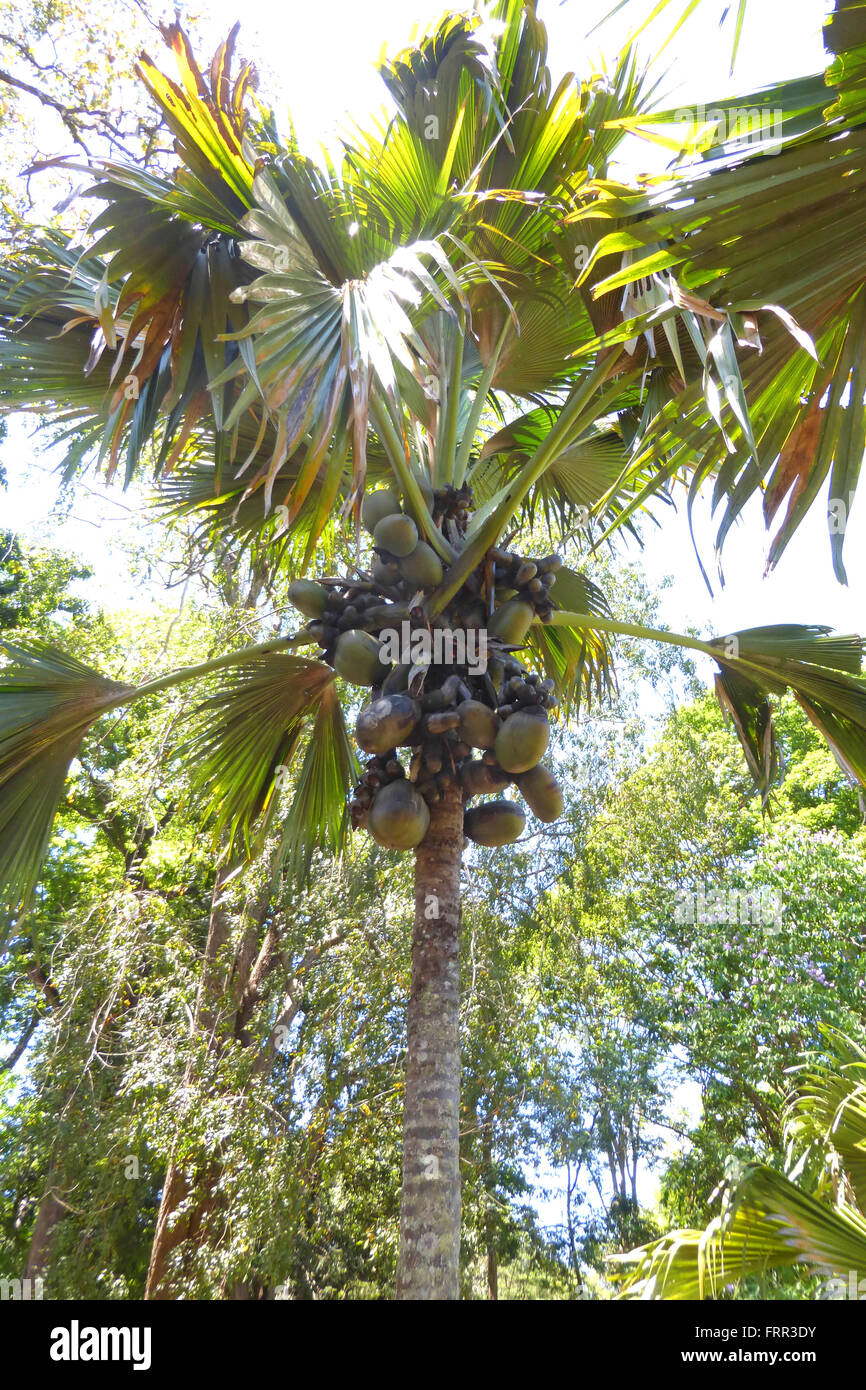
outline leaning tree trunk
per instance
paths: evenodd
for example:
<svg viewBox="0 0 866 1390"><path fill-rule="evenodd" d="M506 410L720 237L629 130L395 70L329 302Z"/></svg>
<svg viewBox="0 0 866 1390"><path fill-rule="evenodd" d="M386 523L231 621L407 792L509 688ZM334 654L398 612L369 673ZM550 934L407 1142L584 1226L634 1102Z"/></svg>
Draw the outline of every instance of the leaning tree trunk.
<svg viewBox="0 0 866 1390"><path fill-rule="evenodd" d="M219 1053L227 1037L247 1048L258 1048L247 1075L250 1086L269 1072L277 1052L280 1029L288 1031L303 1006L303 984L322 955L342 943L346 934L338 932L307 947L291 970L285 1005L271 1027L266 1046L261 1046L258 1028L253 1025L264 995L264 986L276 964L287 964L280 946L280 918L274 915L262 938L262 931L272 900L269 887L244 906L245 925L237 949L227 951L232 933L231 919L220 904L231 866L223 865L217 874L193 1029L204 1036L210 1053ZM147 1300L177 1299L187 1276L193 1273L202 1246L214 1240L213 1216L224 1200L219 1194L223 1164L218 1151L190 1171L171 1157L165 1177L145 1289ZM195 1062L189 1061L184 1084L193 1083ZM231 1290L226 1283L222 1296L234 1298L247 1295Z"/></svg>
<svg viewBox="0 0 866 1390"><path fill-rule="evenodd" d="M453 785L432 808L429 831L415 854L415 918L412 948L412 978L407 1023L407 1063L404 1102L401 1241L397 1280L397 1298L416 1300L458 1299L459 1293L460 1211L459 1134L460 1056L459 1045L460 878L463 837L463 807L460 789Z"/></svg>
<svg viewBox="0 0 866 1390"><path fill-rule="evenodd" d="M44 1275L50 1262L60 1220L65 1214L66 1208L56 1194L53 1185L58 1176L56 1170L52 1169L48 1181L48 1188L41 1199L31 1238L27 1260L23 1278L31 1280Z"/></svg>

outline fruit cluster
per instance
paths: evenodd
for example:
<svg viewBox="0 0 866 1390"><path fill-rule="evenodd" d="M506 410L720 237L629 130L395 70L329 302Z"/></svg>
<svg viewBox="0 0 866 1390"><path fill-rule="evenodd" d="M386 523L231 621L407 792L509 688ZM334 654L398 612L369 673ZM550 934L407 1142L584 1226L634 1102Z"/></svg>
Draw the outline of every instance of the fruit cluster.
<svg viewBox="0 0 866 1390"><path fill-rule="evenodd" d="M535 620L548 621L553 611L558 556L534 560L493 548L433 624L450 632L486 629L488 652L486 671L463 664L392 665L381 660L379 635L408 623L410 631L432 630L423 608L424 595L440 583L444 567L432 546L420 538L414 520L400 509L400 499L390 487L367 494L360 515L372 538L374 558L369 571L358 571L354 579L326 577L319 582L297 581L290 588L291 601L308 620L306 637L320 646L323 658L348 682L371 688L371 699L357 717L356 742L369 759L349 805L353 827L365 826L382 846L403 851L417 846L427 833L431 807L449 787L459 786L465 804L480 795L498 798L465 810L464 833L476 843L494 847L515 841L525 828L525 814L517 802L496 797L513 782L537 818L553 822L563 811L563 794L555 777L541 762L550 741L549 711L557 707L552 682L526 670L515 657ZM469 488L433 490L422 484L426 504L449 543L459 548L473 499ZM400 749L409 750L408 766L401 761Z"/></svg>

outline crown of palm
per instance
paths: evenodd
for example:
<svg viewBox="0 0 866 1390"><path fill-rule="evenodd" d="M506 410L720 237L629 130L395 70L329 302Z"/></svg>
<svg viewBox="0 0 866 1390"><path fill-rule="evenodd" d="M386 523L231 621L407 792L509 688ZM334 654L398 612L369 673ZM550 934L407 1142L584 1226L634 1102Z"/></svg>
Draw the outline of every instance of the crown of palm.
<svg viewBox="0 0 866 1390"><path fill-rule="evenodd" d="M395 479L418 528L444 561L443 581L425 599L431 618L442 610L514 521L541 508L553 524L585 524L590 511L611 530L680 478L694 491L709 476L729 505L722 532L769 472L768 517L794 485L777 555L831 466L851 486L863 451L862 266L843 236L807 278L780 251L779 231L791 198L803 197L816 229L841 186L846 217L858 216L861 18L840 37L823 110L816 89L786 88L783 151L770 161L727 149L668 189L639 197L610 183L607 168L625 131L652 123L648 86L628 54L603 81L551 83L535 5L501 0L486 18L449 15L432 35L382 70L398 112L388 123L346 138L340 161L315 164L277 133L271 115L246 112L253 71L231 75L235 30L203 74L179 25L163 30L177 64L176 82L143 57L139 72L174 136L178 165L170 177L109 161L95 164L92 194L104 203L85 256L45 232L0 272L0 350L7 407L41 412L63 427L70 476L95 455L109 477L152 470L171 510L195 515L206 535L253 547L272 535L278 507L286 562L305 570L323 539L359 508L367 480ZM338 845L353 766L329 667L294 656L291 638L228 657L229 684L197 714L201 774L220 824L247 841L275 803L275 776L316 720L321 760L307 753L307 793L287 832L287 850L302 869L314 844ZM0 837L6 908L14 914L34 885L66 766L94 718L141 692L103 690L98 675L36 650L11 653L1 693L8 709L0 738ZM674 639L715 656L719 689L765 797L775 765L769 694L791 686L853 776L866 780L866 705L859 638L829 639L826 629L785 627L737 634L723 644ZM610 681L609 634L671 637L612 621L602 595L575 573L566 603L530 642L566 702ZM425 489L471 484L477 507L458 549L435 523ZM756 285L780 306L752 326ZM734 343L754 344L761 333L767 346L741 369ZM36 786L43 788L23 829L17 811ZM213 674L211 662L162 682ZM51 738L33 736L48 704Z"/></svg>

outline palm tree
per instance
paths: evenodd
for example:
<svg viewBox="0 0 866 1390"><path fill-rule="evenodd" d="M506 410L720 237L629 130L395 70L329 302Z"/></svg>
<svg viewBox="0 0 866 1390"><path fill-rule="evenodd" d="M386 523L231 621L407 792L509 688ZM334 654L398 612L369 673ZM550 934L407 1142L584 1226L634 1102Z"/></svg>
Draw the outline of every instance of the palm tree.
<svg viewBox="0 0 866 1390"><path fill-rule="evenodd" d="M745 1278L781 1269L803 1268L834 1281L827 1286L834 1296L862 1298L866 1277L866 1050L834 1029L825 1029L826 1055L808 1055L798 1069L786 1119L786 1137L792 1151L791 1176L755 1162L721 1185L722 1213L703 1230L676 1230L647 1246L613 1258L623 1287L620 1297L674 1300L713 1298Z"/></svg>
<svg viewBox="0 0 866 1390"><path fill-rule="evenodd" d="M625 298L599 280L591 250L611 225L609 164L626 127L650 116L650 92L628 53L606 77L551 86L544 29L526 0L498 0L485 15L448 15L434 33L382 69L397 113L383 126L347 137L340 162L312 163L266 113L246 114L250 68L231 78L234 32L203 74L179 25L164 29L179 71L176 83L143 56L139 72L174 135L178 166L171 177L108 160L89 166L102 210L85 255L49 230L29 238L0 275L4 406L44 414L68 445L67 477L95 456L107 475L130 481L149 466L169 512L195 521L203 544L316 580L295 581L292 597L310 622L298 630L130 688L48 647L9 648L0 686L0 905L12 930L23 930L69 765L89 730L107 713L186 681L202 681L205 697L183 749L222 843L222 874L282 818L281 862L303 881L315 850L339 852L350 823L416 856L413 972L408 1017L399 1297L452 1299L458 1295L460 1219L458 1119L460 874L465 832L480 843L503 844L523 830L519 803L465 803L515 781L537 814L555 816L560 793L551 774L533 771L550 735L549 712L602 696L613 679L609 639L618 634L690 647L718 663L717 686L765 799L776 767L770 696L791 688L854 777L866 783L866 703L861 640L802 625L747 630L704 641L614 620L597 586L552 555L531 558L507 549L526 521L543 516L552 536L629 525L634 509L678 475L706 476L704 455L672 448L656 423L681 400L713 406L721 439L731 435L726 416L750 406L733 347L740 312L673 287L653 319L640 296L664 297L657 284ZM381 640L407 624L410 634L488 637L488 669L422 652L383 665ZM342 707L355 697L336 678L372 689L355 734L370 759L360 778ZM354 537L352 573L322 575L321 556L343 553ZM279 791L295 761L294 800L284 816ZM157 1232L169 1229L173 1196L167 1182ZM805 355L802 331L791 321L794 361ZM623 209L621 236L632 236L632 208ZM733 486L724 462L716 485Z"/></svg>

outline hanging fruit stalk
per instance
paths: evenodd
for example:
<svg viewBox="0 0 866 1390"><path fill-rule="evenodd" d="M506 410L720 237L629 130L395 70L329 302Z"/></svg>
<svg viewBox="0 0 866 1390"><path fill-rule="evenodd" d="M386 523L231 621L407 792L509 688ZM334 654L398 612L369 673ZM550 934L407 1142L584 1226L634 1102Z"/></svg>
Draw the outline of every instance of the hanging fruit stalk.
<svg viewBox="0 0 866 1390"><path fill-rule="evenodd" d="M403 851L419 847L428 831L431 808L457 788L465 806L464 835L481 845L497 847L515 841L525 829L525 813L516 801L502 799L501 792L514 783L536 818L549 823L563 813L563 792L553 773L540 762L550 744L549 712L557 707L552 682L525 668L514 652L524 646L533 621L550 621L555 605L552 592L561 561L554 555L534 559L493 547L440 615L430 623L423 600L443 579L442 561L402 509L398 492L391 485L367 493L360 513L374 550L369 570L350 577L294 582L289 597L308 622L305 635L320 646L323 660L348 682L369 688L372 697L359 714L354 735L368 761L350 802L352 826L366 829L382 847ZM443 661L383 660L382 639L397 632L402 639L422 632L434 652L435 629L486 636L488 664ZM459 554L473 501L469 487L446 487L435 492L426 482L420 485L435 523ZM475 797L497 798L469 808Z"/></svg>

